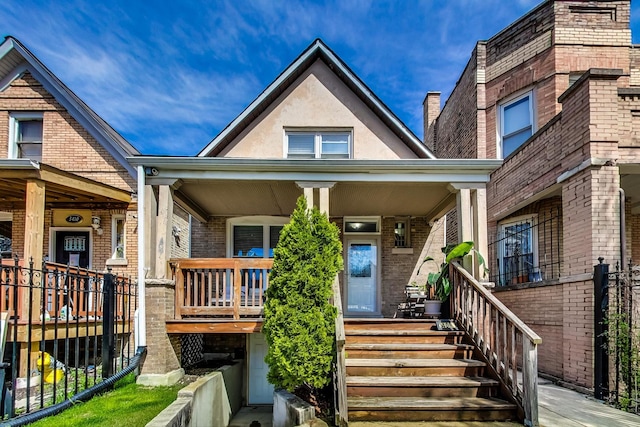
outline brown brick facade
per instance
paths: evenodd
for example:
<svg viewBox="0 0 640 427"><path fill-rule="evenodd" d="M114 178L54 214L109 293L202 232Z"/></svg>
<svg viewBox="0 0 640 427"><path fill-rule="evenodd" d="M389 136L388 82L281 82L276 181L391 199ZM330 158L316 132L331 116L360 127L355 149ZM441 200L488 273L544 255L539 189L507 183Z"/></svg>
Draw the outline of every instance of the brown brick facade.
<svg viewBox="0 0 640 427"><path fill-rule="evenodd" d="M636 46L631 49L631 33L629 29L630 1L546 1L486 42L479 42L441 114L425 133L435 136L435 154L442 157L496 157L498 150L500 104L530 90L534 100L534 135L503 160L503 165L494 172L487 187L487 200L489 241L495 240L501 222L523 215L535 214L539 217L555 209L560 212L560 229L551 247L538 246L538 259L550 249L560 254L561 264L552 281L496 290L495 294L543 338L539 353L539 370L588 388L593 387L593 285L590 276L599 256L614 264L620 257L620 187L633 194L627 201L625 228L627 255L640 261L640 235L638 215L632 206L637 195L634 182L629 174L640 162L640 91L633 87L640 85L640 55ZM489 269L497 269L497 247L490 247Z"/></svg>

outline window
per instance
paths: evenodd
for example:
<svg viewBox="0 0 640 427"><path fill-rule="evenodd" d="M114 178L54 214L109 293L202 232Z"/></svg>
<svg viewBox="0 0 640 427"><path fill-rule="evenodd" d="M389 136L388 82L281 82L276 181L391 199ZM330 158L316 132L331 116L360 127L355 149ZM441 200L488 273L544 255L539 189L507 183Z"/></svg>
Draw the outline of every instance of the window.
<svg viewBox="0 0 640 427"><path fill-rule="evenodd" d="M526 141L534 133L534 111L533 92L528 92L499 106L500 115L499 119L500 125L501 158L506 158Z"/></svg>
<svg viewBox="0 0 640 427"><path fill-rule="evenodd" d="M405 218L403 219L396 219L395 222L394 232L395 238L395 247L400 248L406 248L410 247L410 218Z"/></svg>
<svg viewBox="0 0 640 427"><path fill-rule="evenodd" d="M26 158L39 161L42 161L43 120L41 114L33 113L16 113L11 116L11 127L9 155L10 158Z"/></svg>
<svg viewBox="0 0 640 427"><path fill-rule="evenodd" d="M112 215L112 259L126 259L125 244L125 238L126 234L125 227L125 215Z"/></svg>
<svg viewBox="0 0 640 427"><path fill-rule="evenodd" d="M334 132L286 132L286 157L293 159L311 159L315 158L334 159L347 159L351 157L351 132Z"/></svg>
<svg viewBox="0 0 640 427"><path fill-rule="evenodd" d="M517 218L500 224L499 244L498 249L499 253L500 285L507 285L532 281L538 264L537 255L537 236L535 224L536 218L535 216Z"/></svg>
<svg viewBox="0 0 640 427"><path fill-rule="evenodd" d="M0 212L0 258L11 258L12 254L12 213L8 212Z"/></svg>
<svg viewBox="0 0 640 427"><path fill-rule="evenodd" d="M289 218L275 217L244 217L231 219L228 224L229 234L229 256L234 257L255 257L272 258L274 249L278 242L282 228L289 220Z"/></svg>
<svg viewBox="0 0 640 427"><path fill-rule="evenodd" d="M380 234L380 217L354 217L350 218L344 218L344 233L351 234L355 233L359 233Z"/></svg>

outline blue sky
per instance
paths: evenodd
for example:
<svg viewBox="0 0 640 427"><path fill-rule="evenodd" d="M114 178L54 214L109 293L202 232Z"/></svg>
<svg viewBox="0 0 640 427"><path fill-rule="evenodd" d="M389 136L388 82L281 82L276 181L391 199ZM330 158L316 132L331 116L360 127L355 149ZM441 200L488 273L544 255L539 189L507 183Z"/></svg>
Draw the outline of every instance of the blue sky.
<svg viewBox="0 0 640 427"><path fill-rule="evenodd" d="M0 34L17 37L70 88L144 154L194 155L232 120L316 38L322 38L418 137L422 138L422 101L427 91L441 91L444 101L461 73L477 40L489 38L538 4L539 0L427 0L367 1L363 0L309 1L260 0L210 1L52 1L4 0L0 20ZM632 3L632 28L636 44L640 35L639 0Z"/></svg>

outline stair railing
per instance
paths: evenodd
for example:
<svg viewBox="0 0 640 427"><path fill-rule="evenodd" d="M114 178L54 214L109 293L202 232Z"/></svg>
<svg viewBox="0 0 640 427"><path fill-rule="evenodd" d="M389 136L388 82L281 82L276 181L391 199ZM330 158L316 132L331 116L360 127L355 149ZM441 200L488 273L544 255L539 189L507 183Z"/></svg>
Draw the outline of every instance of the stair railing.
<svg viewBox="0 0 640 427"><path fill-rule="evenodd" d="M337 310L337 315L335 321L336 349L336 365L334 386L336 397L336 407L335 422L337 426L344 427L348 426L347 386L346 385L346 362L345 345L346 337L344 325L344 319L338 274L336 276L332 285L333 293L333 303Z"/></svg>
<svg viewBox="0 0 640 427"><path fill-rule="evenodd" d="M537 347L542 341L540 337L515 315L500 301L475 279L458 263L451 263L450 272L453 286L451 297L452 316L457 320L473 340L503 384L513 396L516 402L524 413L525 426L538 426L538 394ZM522 384L518 380L518 368L522 369Z"/></svg>

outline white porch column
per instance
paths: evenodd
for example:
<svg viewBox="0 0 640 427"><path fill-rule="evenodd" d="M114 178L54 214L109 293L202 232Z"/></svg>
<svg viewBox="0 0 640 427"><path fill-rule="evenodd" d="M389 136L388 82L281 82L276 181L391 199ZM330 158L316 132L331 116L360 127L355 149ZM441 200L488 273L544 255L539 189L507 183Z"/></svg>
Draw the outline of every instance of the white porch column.
<svg viewBox="0 0 640 427"><path fill-rule="evenodd" d="M459 242L469 241L473 240L473 227L471 201L471 190L468 188L458 188L456 195L457 206L458 238ZM469 256L463 259L463 265L466 270L473 274L473 263Z"/></svg>
<svg viewBox="0 0 640 427"><path fill-rule="evenodd" d="M475 243L475 247L478 252L484 259L486 262L488 255L488 243L487 220L486 188L478 188L472 194L473 216L473 240ZM479 280L483 280L484 271L480 267L478 260L475 258L474 267L474 276Z"/></svg>
<svg viewBox="0 0 640 427"><path fill-rule="evenodd" d="M319 190L319 211L327 215L328 218L329 214L329 188L327 187L321 187Z"/></svg>
<svg viewBox="0 0 640 427"><path fill-rule="evenodd" d="M308 182L304 182L300 181L295 184L304 190L304 194L307 199L308 208L312 209L314 205L318 207L321 212L329 216L329 190L337 183L333 182L316 181ZM319 189L319 199L318 204L315 203L314 196L314 189Z"/></svg>
<svg viewBox="0 0 640 427"><path fill-rule="evenodd" d="M304 187L304 194L306 198L307 204L308 209L310 210L313 208L314 204L314 188L312 187Z"/></svg>
<svg viewBox="0 0 640 427"><path fill-rule="evenodd" d="M160 279L169 278L168 270L168 262L171 256L171 249L173 209L173 193L171 188L167 185L159 185L158 208L156 224L155 249L155 278Z"/></svg>

